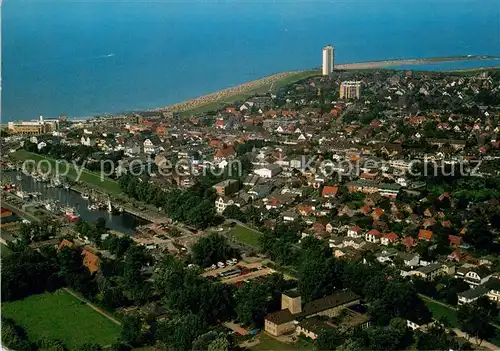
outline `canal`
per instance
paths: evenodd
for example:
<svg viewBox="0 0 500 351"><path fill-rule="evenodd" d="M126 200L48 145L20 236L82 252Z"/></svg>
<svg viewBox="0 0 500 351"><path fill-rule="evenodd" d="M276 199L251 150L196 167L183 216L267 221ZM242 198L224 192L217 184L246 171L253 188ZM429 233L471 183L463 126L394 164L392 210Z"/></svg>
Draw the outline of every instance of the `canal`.
<svg viewBox="0 0 500 351"><path fill-rule="evenodd" d="M31 177L19 172L12 171L2 172L1 180L10 182L21 186L22 191L27 192L37 192L41 194L36 201L51 200L56 200L60 206L70 206L75 208L83 220L91 222L95 222L98 218L103 217L106 221L107 227L113 230L130 235L135 233L135 227L149 223L149 222L126 212L121 213L111 214L104 209L88 210L89 200L83 199L81 195L74 191L61 188L51 188L47 187L47 183L37 182ZM20 180L15 179L19 174L23 178Z"/></svg>

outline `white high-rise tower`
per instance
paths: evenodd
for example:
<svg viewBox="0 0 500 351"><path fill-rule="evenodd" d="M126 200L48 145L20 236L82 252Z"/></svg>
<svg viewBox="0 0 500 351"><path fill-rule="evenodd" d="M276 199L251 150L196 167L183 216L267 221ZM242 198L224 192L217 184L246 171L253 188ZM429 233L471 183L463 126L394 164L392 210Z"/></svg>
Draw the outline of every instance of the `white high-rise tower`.
<svg viewBox="0 0 500 351"><path fill-rule="evenodd" d="M330 75L333 71L334 67L334 47L330 45L323 47L323 53L322 70L322 74L326 76L326 75Z"/></svg>

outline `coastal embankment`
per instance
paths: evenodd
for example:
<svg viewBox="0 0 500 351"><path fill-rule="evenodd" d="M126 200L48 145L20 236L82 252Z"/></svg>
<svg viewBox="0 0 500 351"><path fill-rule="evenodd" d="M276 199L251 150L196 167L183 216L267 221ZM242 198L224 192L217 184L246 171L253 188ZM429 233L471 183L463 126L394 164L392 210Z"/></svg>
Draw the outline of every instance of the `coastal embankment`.
<svg viewBox="0 0 500 351"><path fill-rule="evenodd" d="M218 104L224 104L231 103L239 99L243 99L254 94L260 93L264 93L277 90L280 86L318 74L320 72L313 69L309 71L298 71L278 73L259 79L216 92L175 104L155 109L155 111L166 111L175 112L190 111L191 113L198 112L203 112L217 107ZM205 108L199 111L200 106Z"/></svg>
<svg viewBox="0 0 500 351"><path fill-rule="evenodd" d="M233 87L167 106L155 109L154 111L171 112L179 112L182 114L195 114L210 111L249 97L255 94L275 91L285 85L313 76L320 74L320 69L313 70L286 72L275 74ZM395 59L342 64L336 65L335 68L339 70L359 70L383 68L387 68L406 65L413 65L417 66L432 63L439 63L463 61L476 61L498 59L497 57L482 55L469 55L465 56L441 57L418 59Z"/></svg>

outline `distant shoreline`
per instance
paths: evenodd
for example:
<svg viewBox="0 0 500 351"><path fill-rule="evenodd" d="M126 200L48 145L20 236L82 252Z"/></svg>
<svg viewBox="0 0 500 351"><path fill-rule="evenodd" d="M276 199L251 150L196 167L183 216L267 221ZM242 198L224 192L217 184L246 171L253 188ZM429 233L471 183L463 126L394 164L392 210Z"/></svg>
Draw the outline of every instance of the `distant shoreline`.
<svg viewBox="0 0 500 351"><path fill-rule="evenodd" d="M189 113L196 114L207 110L211 107L216 108L224 104L230 104L239 99L243 100L248 96L259 93L270 92L274 88L294 82L312 76L321 74L319 69L312 70L303 70L277 73L232 87L228 88L176 103L161 107L147 109L133 110L125 112L104 113L97 115L82 117L69 117L69 119L82 120L99 117L121 115L149 111ZM359 62L335 65L335 69L342 70L386 69L395 66L412 65L417 66L426 64L450 62L471 61L499 60L499 65L490 67L481 67L441 71L439 72L469 72L500 68L500 57L485 55L468 55L466 56L460 56L438 57L414 59L392 59L375 61ZM2 123L1 126L5 127L8 123Z"/></svg>
<svg viewBox="0 0 500 351"><path fill-rule="evenodd" d="M275 74L230 88L191 99L178 103L159 108L153 109L151 111L172 112L187 112L203 106L215 103L249 91L272 82L276 83L283 79L299 73L309 71L296 71L294 72L287 72ZM391 66L410 65L420 65L432 63L467 61L494 60L500 60L499 57L484 55L469 55L467 56L461 56L439 57L419 59L394 59L343 64L336 65L335 68L339 70L353 70L383 68L390 68ZM318 70L316 74L321 74Z"/></svg>

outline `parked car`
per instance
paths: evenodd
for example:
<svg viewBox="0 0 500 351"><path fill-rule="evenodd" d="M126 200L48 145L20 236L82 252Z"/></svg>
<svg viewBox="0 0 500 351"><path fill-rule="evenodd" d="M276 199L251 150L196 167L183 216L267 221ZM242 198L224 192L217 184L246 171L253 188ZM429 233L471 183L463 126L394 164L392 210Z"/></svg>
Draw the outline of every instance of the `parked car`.
<svg viewBox="0 0 500 351"><path fill-rule="evenodd" d="M222 262L218 262L217 265L219 268L224 268L225 266L226 265Z"/></svg>

